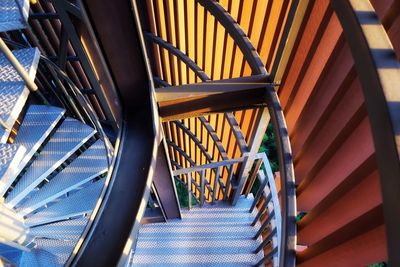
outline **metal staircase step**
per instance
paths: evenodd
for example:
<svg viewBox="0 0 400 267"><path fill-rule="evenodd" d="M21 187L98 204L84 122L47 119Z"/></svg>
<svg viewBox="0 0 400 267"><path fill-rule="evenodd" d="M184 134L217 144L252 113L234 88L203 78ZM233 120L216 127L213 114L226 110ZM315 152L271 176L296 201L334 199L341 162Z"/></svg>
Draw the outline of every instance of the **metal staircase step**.
<svg viewBox="0 0 400 267"><path fill-rule="evenodd" d="M213 205L206 205L202 208L194 208L189 211L182 211L182 220L175 220L164 223L150 224L142 225L139 231L138 241L131 266L253 266L264 256L262 250L258 254L253 253L262 241L261 237L256 240L253 239L260 226L258 223L254 228L251 224L257 212L250 213L249 209L254 199L252 195L247 198L241 196L236 206L233 206L228 203L220 201Z"/></svg>
<svg viewBox="0 0 400 267"><path fill-rule="evenodd" d="M13 182L17 174L18 165L23 158L26 150L24 146L19 145L7 144L0 144L0 197L4 195Z"/></svg>
<svg viewBox="0 0 400 267"><path fill-rule="evenodd" d="M66 110L56 107L52 106L36 105L30 105L24 117L24 119L18 131L18 133L14 141L14 144L21 145L25 147L26 151L23 158L18 166L19 173L26 165L43 143L44 141L49 135L53 130L64 114Z"/></svg>
<svg viewBox="0 0 400 267"><path fill-rule="evenodd" d="M3 54L0 54L0 117L7 126L11 129L15 123L24 106L29 94L29 90L21 77ZM15 50L12 52L28 73L30 78L34 80L40 56L39 50L35 48ZM11 131L0 127L0 143L6 143Z"/></svg>
<svg viewBox="0 0 400 267"><path fill-rule="evenodd" d="M47 208L35 214L30 217L26 218L25 223L28 226L32 226L54 222L85 214L91 213L99 197L101 191L104 185L105 178L95 182L73 194L61 200Z"/></svg>
<svg viewBox="0 0 400 267"><path fill-rule="evenodd" d="M88 221L88 216L79 218L48 224L30 228L29 233L37 238L43 238L56 239L66 241L73 241L79 239Z"/></svg>
<svg viewBox="0 0 400 267"><path fill-rule="evenodd" d="M7 197L5 202L9 207L13 207L17 204L45 179L89 139L95 134L95 130L92 128L72 118L67 118L59 127L40 153L27 170Z"/></svg>
<svg viewBox="0 0 400 267"><path fill-rule="evenodd" d="M0 32L15 30L25 28L27 24L29 12L29 0L0 0Z"/></svg>
<svg viewBox="0 0 400 267"><path fill-rule="evenodd" d="M54 200L86 183L102 174L106 173L108 166L106 155L106 152L103 141L98 140L85 151L69 165L54 177L38 191L33 193L18 209L18 213L24 216Z"/></svg>
<svg viewBox="0 0 400 267"><path fill-rule="evenodd" d="M41 255L42 257L37 260L37 265L32 264L32 262L26 260L26 266L50 266L54 267L59 266L63 266L68 259L72 252L78 240L69 241L50 239L42 238L38 238L34 240L37 246L32 252L41 253L46 252L47 256ZM24 255L30 253L24 253Z"/></svg>

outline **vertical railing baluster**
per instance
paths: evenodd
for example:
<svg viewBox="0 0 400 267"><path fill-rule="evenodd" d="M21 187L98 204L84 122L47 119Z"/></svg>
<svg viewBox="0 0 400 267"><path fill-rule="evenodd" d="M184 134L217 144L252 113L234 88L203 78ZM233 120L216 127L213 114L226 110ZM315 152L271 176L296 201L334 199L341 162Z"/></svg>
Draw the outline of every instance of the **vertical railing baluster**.
<svg viewBox="0 0 400 267"><path fill-rule="evenodd" d="M218 179L219 181L220 171L220 167L217 167L216 169L214 183L213 192L212 196L213 195L212 203L215 203L217 195Z"/></svg>
<svg viewBox="0 0 400 267"><path fill-rule="evenodd" d="M228 169L228 175L226 184L225 189L224 196L224 200L227 200L229 194L229 190L231 185L231 182L233 174L233 170L234 164L231 164Z"/></svg>
<svg viewBox="0 0 400 267"><path fill-rule="evenodd" d="M205 170L203 170L205 169L201 170L201 176L200 180L201 184L200 201L201 208L203 206L205 197Z"/></svg>
<svg viewBox="0 0 400 267"><path fill-rule="evenodd" d="M192 180L191 173L188 173L187 176L188 192L188 206L189 210L191 209L192 205L191 200L192 202L192 198L191 194L192 190Z"/></svg>
<svg viewBox="0 0 400 267"><path fill-rule="evenodd" d="M260 159L258 159L255 167L252 173L251 174L247 187L245 193L246 198L247 198L253 186L256 179L257 175L262 163L262 160Z"/></svg>

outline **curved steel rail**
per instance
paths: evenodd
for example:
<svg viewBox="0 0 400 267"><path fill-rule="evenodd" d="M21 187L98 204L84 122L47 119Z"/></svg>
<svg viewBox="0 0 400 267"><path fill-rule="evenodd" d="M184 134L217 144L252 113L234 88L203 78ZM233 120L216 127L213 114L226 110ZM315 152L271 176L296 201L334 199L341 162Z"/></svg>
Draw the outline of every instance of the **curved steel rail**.
<svg viewBox="0 0 400 267"><path fill-rule="evenodd" d="M400 266L400 255L398 251L400 244L400 210L399 206L400 200L400 94L399 86L400 82L400 65L387 34L369 1L345 0L331 0L332 5L341 23L355 62L356 69L361 82L371 127L380 177L383 202L383 206L387 237L389 266Z"/></svg>

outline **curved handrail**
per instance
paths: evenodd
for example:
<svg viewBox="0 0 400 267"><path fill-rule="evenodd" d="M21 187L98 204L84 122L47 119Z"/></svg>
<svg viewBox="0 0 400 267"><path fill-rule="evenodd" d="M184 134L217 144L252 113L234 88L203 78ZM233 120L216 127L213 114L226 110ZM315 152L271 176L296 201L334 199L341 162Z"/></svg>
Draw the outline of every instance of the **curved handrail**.
<svg viewBox="0 0 400 267"><path fill-rule="evenodd" d="M375 151L379 172L387 237L389 266L400 266L400 255L398 251L400 244L400 210L399 206L400 198L400 113L400 64L397 59L390 40L373 7L369 1L345 0L331 0L331 4L339 19L354 59L356 69L361 83L375 146Z"/></svg>
<svg viewBox="0 0 400 267"><path fill-rule="evenodd" d="M272 123L277 142L278 157L279 163L281 183L281 193L282 225L280 262L279 266L295 266L296 231L296 204L295 183L293 161L289 137L283 111L280 105L279 99L273 87L267 87L266 94L266 100Z"/></svg>

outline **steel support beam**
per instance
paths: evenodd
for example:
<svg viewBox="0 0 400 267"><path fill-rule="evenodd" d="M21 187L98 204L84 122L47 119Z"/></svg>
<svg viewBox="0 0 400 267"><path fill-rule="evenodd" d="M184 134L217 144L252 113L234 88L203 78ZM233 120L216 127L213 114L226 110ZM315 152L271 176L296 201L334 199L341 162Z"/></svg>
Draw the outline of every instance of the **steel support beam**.
<svg viewBox="0 0 400 267"><path fill-rule="evenodd" d="M163 143L161 143L158 148L156 164L155 172L153 182L155 188L159 199L159 203L165 214L167 219L180 218L180 208L178 200L176 195L175 188L175 184L173 180L173 176L171 175L166 156Z"/></svg>
<svg viewBox="0 0 400 267"><path fill-rule="evenodd" d="M190 117L200 116L205 114L230 111L238 110L248 108L256 107L264 104L265 83L241 83L208 82L202 83L178 86L174 86L156 89L156 96L160 110L160 115L163 121L175 120Z"/></svg>
<svg viewBox="0 0 400 267"><path fill-rule="evenodd" d="M359 78L361 82L371 127L374 143L377 162L380 175L386 231L388 246L389 266L400 266L400 255L398 251L400 244L400 155L400 65L386 32L369 1L345 0L331 0L332 5L341 23L352 53Z"/></svg>

